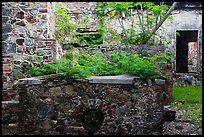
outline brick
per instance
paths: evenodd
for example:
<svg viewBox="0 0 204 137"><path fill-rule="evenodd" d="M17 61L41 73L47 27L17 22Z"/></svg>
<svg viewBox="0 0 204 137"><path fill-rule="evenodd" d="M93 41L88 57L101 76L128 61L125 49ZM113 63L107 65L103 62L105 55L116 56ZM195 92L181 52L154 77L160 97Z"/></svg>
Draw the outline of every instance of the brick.
<svg viewBox="0 0 204 137"><path fill-rule="evenodd" d="M9 71L9 69L7 70L3 70L3 73L12 73L12 72L11 68Z"/></svg>
<svg viewBox="0 0 204 137"><path fill-rule="evenodd" d="M10 65L6 64L4 65L3 66L3 73L11 73L13 70L13 65Z"/></svg>

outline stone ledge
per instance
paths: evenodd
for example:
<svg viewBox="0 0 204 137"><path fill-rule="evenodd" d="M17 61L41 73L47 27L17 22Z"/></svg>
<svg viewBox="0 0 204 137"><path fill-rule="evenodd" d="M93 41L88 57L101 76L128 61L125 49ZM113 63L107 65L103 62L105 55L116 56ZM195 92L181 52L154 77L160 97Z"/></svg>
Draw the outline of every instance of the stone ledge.
<svg viewBox="0 0 204 137"><path fill-rule="evenodd" d="M26 84L29 85L38 84L42 84L42 83L39 79L35 78L22 78L24 79L20 79L13 84L16 85L22 85Z"/></svg>
<svg viewBox="0 0 204 137"><path fill-rule="evenodd" d="M19 104L19 101L12 100L10 101L2 101L2 104Z"/></svg>
<svg viewBox="0 0 204 137"><path fill-rule="evenodd" d="M84 78L90 82L88 83L96 83L111 84L133 84L134 79L139 78L139 77L131 75L123 74L125 75L111 76L93 76L86 78Z"/></svg>

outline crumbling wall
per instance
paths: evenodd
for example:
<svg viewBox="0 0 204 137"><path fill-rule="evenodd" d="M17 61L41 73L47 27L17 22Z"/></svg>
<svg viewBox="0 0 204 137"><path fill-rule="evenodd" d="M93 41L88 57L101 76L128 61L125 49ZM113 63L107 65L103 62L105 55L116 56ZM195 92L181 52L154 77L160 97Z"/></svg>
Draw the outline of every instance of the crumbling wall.
<svg viewBox="0 0 204 137"><path fill-rule="evenodd" d="M14 80L17 75L17 71L16 70L20 64L20 61L25 60L32 62L39 62L37 63L47 62L59 57L60 47L56 40L53 39L54 29L54 14L52 8L53 7L52 3L42 2L2 2L2 42L3 66L3 81L7 81Z"/></svg>

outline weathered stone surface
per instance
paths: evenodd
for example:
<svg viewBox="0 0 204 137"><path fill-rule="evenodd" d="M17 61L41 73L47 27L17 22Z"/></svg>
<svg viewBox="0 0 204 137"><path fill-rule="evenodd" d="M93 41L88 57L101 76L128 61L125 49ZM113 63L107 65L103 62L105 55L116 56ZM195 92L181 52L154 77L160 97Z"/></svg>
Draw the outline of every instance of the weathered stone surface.
<svg viewBox="0 0 204 137"><path fill-rule="evenodd" d="M16 85L25 85L23 84L30 85L41 84L42 83L39 79L35 78L22 78L24 79L20 79L13 84Z"/></svg>
<svg viewBox="0 0 204 137"><path fill-rule="evenodd" d="M165 85L166 81L162 79L155 79L155 83L158 85Z"/></svg>
<svg viewBox="0 0 204 137"><path fill-rule="evenodd" d="M2 101L2 104L19 104L19 101L11 100L13 101Z"/></svg>
<svg viewBox="0 0 204 137"><path fill-rule="evenodd" d="M9 44L8 45L6 54L7 53L16 53L16 49L17 45L16 43L11 43Z"/></svg>
<svg viewBox="0 0 204 137"><path fill-rule="evenodd" d="M9 21L9 16L2 16L2 24L7 23L8 19Z"/></svg>
<svg viewBox="0 0 204 137"><path fill-rule="evenodd" d="M193 123L185 122L177 122L173 121L171 122L164 122L163 135L202 135L202 126L191 124Z"/></svg>
<svg viewBox="0 0 204 137"><path fill-rule="evenodd" d="M11 13L11 9L9 8L2 8L2 15L7 15L8 17Z"/></svg>
<svg viewBox="0 0 204 137"><path fill-rule="evenodd" d="M64 88L66 93L71 96L76 96L78 94L74 91L74 87L71 85L66 85L65 88Z"/></svg>
<svg viewBox="0 0 204 137"><path fill-rule="evenodd" d="M24 44L27 46L32 46L34 44L32 39L27 38L26 40L25 38Z"/></svg>
<svg viewBox="0 0 204 137"><path fill-rule="evenodd" d="M7 24L3 24L2 29L2 33L6 33L4 34L11 32L12 30L12 26L10 24L6 23Z"/></svg>
<svg viewBox="0 0 204 137"><path fill-rule="evenodd" d="M7 34L3 34L2 37L2 41L5 41L8 37L8 35Z"/></svg>
<svg viewBox="0 0 204 137"><path fill-rule="evenodd" d="M128 75L121 75L117 76L92 76L88 78L85 79L89 80L90 83L97 83L112 84L133 84L133 80L134 78L138 78L139 77Z"/></svg>
<svg viewBox="0 0 204 137"><path fill-rule="evenodd" d="M36 15L38 14L38 10L37 9L34 9L30 10L30 13L35 16Z"/></svg>
<svg viewBox="0 0 204 137"><path fill-rule="evenodd" d="M16 42L18 45L22 45L24 41L24 39L17 39Z"/></svg>
<svg viewBox="0 0 204 137"><path fill-rule="evenodd" d="M25 25L24 21L18 21L20 22L16 22L15 25L24 26L25 26Z"/></svg>
<svg viewBox="0 0 204 137"><path fill-rule="evenodd" d="M3 53L7 53L7 45L8 47L7 43L2 41L2 51Z"/></svg>
<svg viewBox="0 0 204 137"><path fill-rule="evenodd" d="M22 18L24 18L24 12L21 11L16 14L16 18L24 19Z"/></svg>
<svg viewBox="0 0 204 137"><path fill-rule="evenodd" d="M63 92L60 87L53 87L49 89L49 92L54 95L56 96L62 93Z"/></svg>

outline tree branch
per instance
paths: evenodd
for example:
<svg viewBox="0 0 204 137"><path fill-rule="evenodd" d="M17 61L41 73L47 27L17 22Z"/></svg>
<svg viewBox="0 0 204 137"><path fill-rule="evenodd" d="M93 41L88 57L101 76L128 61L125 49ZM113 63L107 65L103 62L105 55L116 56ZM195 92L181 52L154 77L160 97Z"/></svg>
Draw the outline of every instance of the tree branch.
<svg viewBox="0 0 204 137"><path fill-rule="evenodd" d="M174 2L173 4L166 14L163 18L163 20L162 18L151 32L153 34L156 32L163 23L174 9L177 5L178 3L179 2Z"/></svg>

